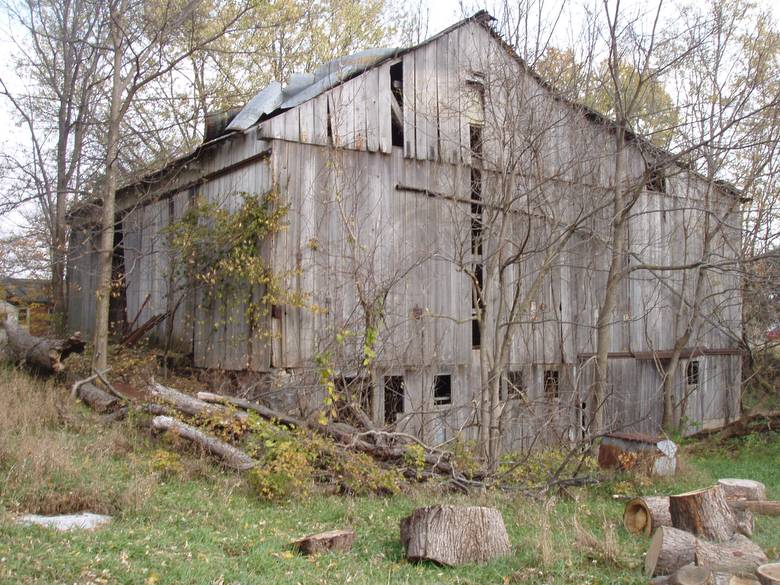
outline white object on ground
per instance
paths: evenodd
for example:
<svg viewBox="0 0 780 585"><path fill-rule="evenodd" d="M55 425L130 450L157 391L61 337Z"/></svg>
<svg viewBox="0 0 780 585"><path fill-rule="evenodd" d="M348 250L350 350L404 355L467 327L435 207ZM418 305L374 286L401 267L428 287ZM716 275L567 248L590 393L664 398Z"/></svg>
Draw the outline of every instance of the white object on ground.
<svg viewBox="0 0 780 585"><path fill-rule="evenodd" d="M24 525L37 525L52 528L61 531L66 531L78 529L89 530L94 530L112 521L112 516L101 515L85 512L78 514L51 516L45 516L28 514L17 518L17 523Z"/></svg>

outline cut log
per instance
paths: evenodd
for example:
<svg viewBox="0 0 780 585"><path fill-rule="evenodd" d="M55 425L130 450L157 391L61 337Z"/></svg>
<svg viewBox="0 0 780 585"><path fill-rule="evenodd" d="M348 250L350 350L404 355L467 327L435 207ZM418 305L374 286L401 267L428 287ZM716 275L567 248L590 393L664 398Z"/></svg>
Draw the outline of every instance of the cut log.
<svg viewBox="0 0 780 585"><path fill-rule="evenodd" d="M213 436L207 434L190 425L168 416L156 416L152 422L152 427L157 430L173 432L177 436L197 444L206 451L220 458L226 466L237 470L244 471L252 468L258 463L245 453Z"/></svg>
<svg viewBox="0 0 780 585"><path fill-rule="evenodd" d="M671 526L672 524L669 509L669 496L648 496L633 499L628 502L625 508L623 518L624 525L629 532L633 534L641 534L650 535L660 526Z"/></svg>
<svg viewBox="0 0 780 585"><path fill-rule="evenodd" d="M670 496L669 507L673 527L687 531L697 536L717 542L723 542L728 540L736 533L736 521L720 486L716 485L705 489Z"/></svg>
<svg viewBox="0 0 780 585"><path fill-rule="evenodd" d="M715 578L714 585L759 585L759 581L751 575L746 574L736 575L720 572L713 573Z"/></svg>
<svg viewBox="0 0 780 585"><path fill-rule="evenodd" d="M711 570L703 567L699 567L693 564L689 564L680 568L671 576L670 585L715 585L715 578Z"/></svg>
<svg viewBox="0 0 780 585"><path fill-rule="evenodd" d="M780 562L762 564L757 570L758 579L762 585L780 585Z"/></svg>
<svg viewBox="0 0 780 585"><path fill-rule="evenodd" d="M234 416L240 419L244 419L247 417L246 413L241 411L233 412L223 406L215 404L211 404L199 399L158 383L152 380L148 389L151 396L171 405L177 410L189 416L195 416L203 414L227 417Z"/></svg>
<svg viewBox="0 0 780 585"><path fill-rule="evenodd" d="M5 358L15 363L24 365L37 373L48 375L61 373L65 368L63 362L71 353L83 353L85 343L78 334L66 339L52 339L34 336L24 329L6 319L0 322L0 329L5 332L5 347L1 350Z"/></svg>
<svg viewBox="0 0 780 585"><path fill-rule="evenodd" d="M645 561L645 571L648 576L670 575L681 567L695 562L696 537L688 532L667 526L661 526L654 533Z"/></svg>
<svg viewBox="0 0 780 585"><path fill-rule="evenodd" d="M780 501L737 501L729 503L734 510L747 510L755 514L770 516L780 516Z"/></svg>
<svg viewBox="0 0 780 585"><path fill-rule="evenodd" d="M79 399L97 412L102 414L111 413L117 410L122 406L122 402L117 398L109 394L90 382L79 385L76 394Z"/></svg>
<svg viewBox="0 0 780 585"><path fill-rule="evenodd" d="M401 539L407 559L414 562L425 560L448 566L482 562L510 554L510 544L501 513L494 508L475 507L434 506L416 509L411 515L401 520L400 527Z"/></svg>
<svg viewBox="0 0 780 585"><path fill-rule="evenodd" d="M735 519L737 532L748 537L752 537L755 523L754 520L754 516L752 512L748 510L737 510L732 507L732 511Z"/></svg>
<svg viewBox="0 0 780 585"><path fill-rule="evenodd" d="M727 478L718 480L718 484L723 490L724 495L730 502L735 500L746 501L761 501L766 499L766 489L764 484L758 481L741 479Z"/></svg>
<svg viewBox="0 0 780 585"><path fill-rule="evenodd" d="M352 530L333 530L308 536L292 542L292 546L305 555L311 555L331 551L339 551L346 552L351 549L357 533Z"/></svg>
<svg viewBox="0 0 780 585"><path fill-rule="evenodd" d="M735 574L744 572L753 573L761 565L767 562L767 557L761 548L744 535L736 534L732 539L724 543L717 544L700 539L696 541L695 556L695 564L717 571Z"/></svg>

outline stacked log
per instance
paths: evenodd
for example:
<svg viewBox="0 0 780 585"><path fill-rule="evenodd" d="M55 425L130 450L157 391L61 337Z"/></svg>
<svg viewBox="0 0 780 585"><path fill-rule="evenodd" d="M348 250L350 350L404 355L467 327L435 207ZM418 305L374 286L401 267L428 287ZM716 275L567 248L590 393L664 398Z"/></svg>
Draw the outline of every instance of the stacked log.
<svg viewBox="0 0 780 585"><path fill-rule="evenodd" d="M646 533L650 525L655 531L645 561L645 571L648 576L657 578L653 582L683 585L736 585L746 583L755 583L759 568L768 561L764 551L750 539L753 521L751 510L762 508L753 504L768 504L757 500L766 497L763 484L747 480L725 479L708 488L665 497L638 498L628 503L624 516L624 525L635 534Z"/></svg>

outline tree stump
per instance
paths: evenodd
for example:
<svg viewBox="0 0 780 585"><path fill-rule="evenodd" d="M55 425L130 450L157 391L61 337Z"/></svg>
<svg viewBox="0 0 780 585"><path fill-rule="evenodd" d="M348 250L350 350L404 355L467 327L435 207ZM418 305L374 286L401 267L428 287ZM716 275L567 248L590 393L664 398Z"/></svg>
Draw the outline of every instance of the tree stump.
<svg viewBox="0 0 780 585"><path fill-rule="evenodd" d="M623 517L623 522L626 529L633 534L640 534L651 535L659 526L671 526L672 524L669 509L669 500L668 496L647 496L633 499L626 504Z"/></svg>
<svg viewBox="0 0 780 585"><path fill-rule="evenodd" d="M689 564L680 568L671 576L670 585L715 585L715 579L713 573L708 569L703 567L699 567L693 564Z"/></svg>
<svg viewBox="0 0 780 585"><path fill-rule="evenodd" d="M351 549L356 536L355 532L351 530L334 530L307 536L291 543L298 551L305 555L311 555L329 551L339 551L346 552Z"/></svg>
<svg viewBox="0 0 780 585"><path fill-rule="evenodd" d="M415 510L411 515L401 520L400 529L402 544L405 550L406 558L411 561L428 560L445 566L455 566L475 562L484 562L510 553L510 544L501 513L494 508L475 507L432 506Z"/></svg>
<svg viewBox="0 0 780 585"><path fill-rule="evenodd" d="M688 532L667 526L661 526L654 533L645 561L645 571L648 576L670 575L681 567L695 562L696 537Z"/></svg>
<svg viewBox="0 0 780 585"><path fill-rule="evenodd" d="M766 489L764 484L758 481L741 479L726 478L718 480L718 485L722 488L725 498L730 501L736 500L745 501L761 501L766 499Z"/></svg>
<svg viewBox="0 0 780 585"><path fill-rule="evenodd" d="M771 563L762 565L757 569L757 574L761 585L780 585L780 562Z"/></svg>
<svg viewBox="0 0 780 585"><path fill-rule="evenodd" d="M5 345L0 348L0 355L5 358L16 363L23 364L35 372L46 375L57 374L63 371L65 367L63 360L73 353L82 353L86 344L77 334L67 339L52 339L34 336L16 324L7 320L0 320L0 330L4 331L6 335Z"/></svg>
<svg viewBox="0 0 780 585"><path fill-rule="evenodd" d="M730 573L753 572L768 560L762 549L748 538L740 534L735 534L731 540L725 543L718 544L699 539L696 544L695 553L695 564L712 570Z"/></svg>
<svg viewBox="0 0 780 585"><path fill-rule="evenodd" d="M697 536L717 542L723 542L728 540L736 533L736 521L720 486L716 485L708 488L677 495L670 496L669 507L673 527L687 531Z"/></svg>

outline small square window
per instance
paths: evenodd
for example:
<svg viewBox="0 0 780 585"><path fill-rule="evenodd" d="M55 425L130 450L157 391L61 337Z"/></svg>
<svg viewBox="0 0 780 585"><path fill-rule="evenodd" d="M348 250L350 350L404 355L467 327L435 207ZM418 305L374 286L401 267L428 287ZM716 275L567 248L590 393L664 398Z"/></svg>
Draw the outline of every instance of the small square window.
<svg viewBox="0 0 780 585"><path fill-rule="evenodd" d="M688 362L686 370L687 382L688 385L698 385L700 378L700 373L699 364L698 360L693 360Z"/></svg>
<svg viewBox="0 0 780 585"><path fill-rule="evenodd" d="M436 375L434 378L434 394L433 401L434 405L448 405L452 403L451 375Z"/></svg>
<svg viewBox="0 0 780 585"><path fill-rule="evenodd" d="M501 385L502 400L525 400L526 396L526 392L524 376L524 372L521 370L512 370L505 372L502 387Z"/></svg>

